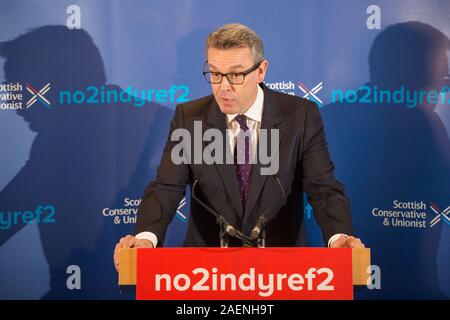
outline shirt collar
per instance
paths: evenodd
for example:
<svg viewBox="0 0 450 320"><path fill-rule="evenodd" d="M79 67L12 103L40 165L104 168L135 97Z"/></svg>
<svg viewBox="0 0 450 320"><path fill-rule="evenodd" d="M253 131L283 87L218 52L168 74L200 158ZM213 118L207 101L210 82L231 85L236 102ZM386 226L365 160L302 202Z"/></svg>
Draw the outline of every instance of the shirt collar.
<svg viewBox="0 0 450 320"><path fill-rule="evenodd" d="M257 87L257 94L256 98L254 102L250 107L244 114L247 117L252 120L259 122L261 122L262 118L263 105L264 99L264 95L263 91L259 85ZM227 114L227 118L228 122L229 123L239 114Z"/></svg>

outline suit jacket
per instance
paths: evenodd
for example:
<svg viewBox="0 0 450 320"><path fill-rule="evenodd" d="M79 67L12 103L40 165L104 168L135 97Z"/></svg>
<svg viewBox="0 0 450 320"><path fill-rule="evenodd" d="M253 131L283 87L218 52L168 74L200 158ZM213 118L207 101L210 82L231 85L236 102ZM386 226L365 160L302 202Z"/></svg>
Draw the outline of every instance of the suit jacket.
<svg viewBox="0 0 450 320"><path fill-rule="evenodd" d="M253 165L248 196L244 207L241 202L234 165L230 164L185 164L175 165L171 160L171 149L180 142L170 140L171 133L178 128L187 129L194 138L194 121L202 121L203 131L214 127L222 132L224 139L224 147L229 147L226 137L226 115L221 112L213 95L183 104L177 106L155 181L151 182L146 189L138 211L136 232L151 231L158 237L159 247L163 243L168 226L174 216L188 184L192 187L193 182L197 179L196 195L210 207L225 217L228 222L249 235L261 214L267 210L266 239L266 246L291 246L298 245L297 239L303 222L303 191L307 194L308 200L312 206L316 220L321 228L325 243L336 233L352 234L352 227L349 201L344 191L344 187L334 177L334 166L329 156L322 120L317 106L309 100L273 91L262 85L264 95L264 102L261 129L270 129L275 128L279 130L279 172L275 175L261 175L259 162ZM219 246L219 227L214 216L191 198L191 210L186 238L184 242L184 246ZM239 242L231 241L230 246L243 245Z"/></svg>

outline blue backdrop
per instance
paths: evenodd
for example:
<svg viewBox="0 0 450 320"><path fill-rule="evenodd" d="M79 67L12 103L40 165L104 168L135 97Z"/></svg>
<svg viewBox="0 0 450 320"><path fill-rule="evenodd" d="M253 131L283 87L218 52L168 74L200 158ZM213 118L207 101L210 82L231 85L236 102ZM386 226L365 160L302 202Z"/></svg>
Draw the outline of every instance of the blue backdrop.
<svg viewBox="0 0 450 320"><path fill-rule="evenodd" d="M224 23L240 22L253 28L264 41L269 67L266 83L271 88L314 100L321 110L337 178L345 185L352 203L353 218L357 234L372 250L372 262L381 269L381 288L372 290L366 288L355 293L358 299L450 298L450 221L450 147L448 131L450 124L449 63L450 1L305 1L233 0L217 2L202 0L107 1L1 0L0 25L1 56L0 119L0 299L72 299L76 298L129 299L133 296L119 294L112 259L114 245L121 236L133 232L139 200L147 183L154 177L175 105L211 93L201 73L205 57L203 43L208 33ZM189 201L183 200L168 232L165 246L178 246L182 242L189 213ZM311 246L324 245L308 204L305 208L308 240Z"/></svg>

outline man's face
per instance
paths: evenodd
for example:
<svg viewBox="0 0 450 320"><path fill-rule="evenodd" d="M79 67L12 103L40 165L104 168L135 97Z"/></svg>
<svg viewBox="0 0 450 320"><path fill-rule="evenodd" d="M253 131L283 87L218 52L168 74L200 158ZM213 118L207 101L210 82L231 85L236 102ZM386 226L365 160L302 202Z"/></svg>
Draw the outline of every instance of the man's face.
<svg viewBox="0 0 450 320"><path fill-rule="evenodd" d="M268 63L265 59L256 70L245 76L245 80L243 84L238 85L234 84L230 84L227 78L223 77L221 84L211 84L213 94L222 112L226 114L242 114L252 105L256 98L258 84L264 80ZM207 53L208 65L210 71L215 72L220 72L224 74L231 72L239 73L251 68L255 63L250 47L244 48L234 48L223 50L213 48L209 48Z"/></svg>

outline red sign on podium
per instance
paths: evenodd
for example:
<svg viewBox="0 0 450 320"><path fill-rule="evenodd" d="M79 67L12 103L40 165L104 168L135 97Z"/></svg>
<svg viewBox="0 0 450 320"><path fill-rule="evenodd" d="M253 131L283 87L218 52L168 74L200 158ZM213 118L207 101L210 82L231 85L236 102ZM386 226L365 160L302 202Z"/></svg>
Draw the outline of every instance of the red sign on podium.
<svg viewBox="0 0 450 320"><path fill-rule="evenodd" d="M137 249L137 281L136 298L150 300L267 300L353 299L352 272L352 249L305 248L167 248Z"/></svg>

